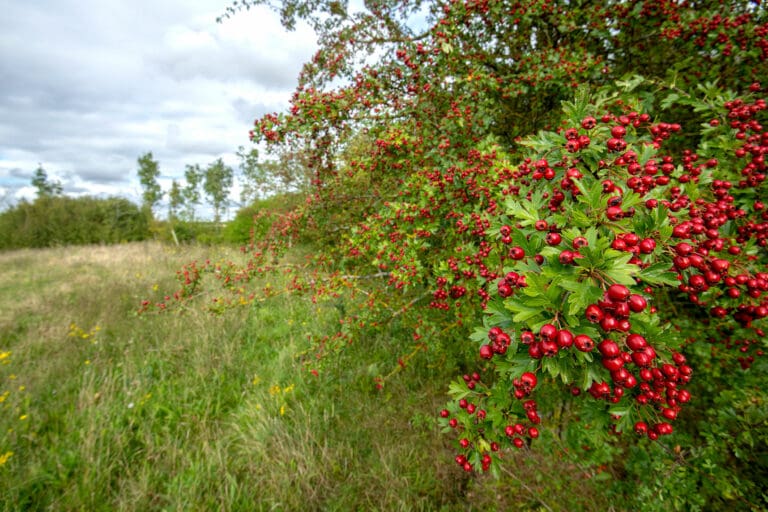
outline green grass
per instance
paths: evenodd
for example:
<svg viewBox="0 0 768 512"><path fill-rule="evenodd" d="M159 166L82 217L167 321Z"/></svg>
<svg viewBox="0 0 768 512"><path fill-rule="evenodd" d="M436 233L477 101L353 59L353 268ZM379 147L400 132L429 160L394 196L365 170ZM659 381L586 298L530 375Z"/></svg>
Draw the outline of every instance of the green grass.
<svg viewBox="0 0 768 512"><path fill-rule="evenodd" d="M11 453L0 466L2 510L423 510L546 510L535 496L553 489L535 468L527 470L528 483L517 475L500 481L466 477L452 461L453 453L434 418L446 399L445 388L457 369L417 359L377 392L369 371L371 364L392 367L395 355L408 349L408 339L394 331L354 341L316 376L307 371L300 358L309 348L308 336L320 337L337 329L340 308L333 302L315 304L307 297L283 294L214 316L198 306L171 313L136 315L141 299L159 299L164 291L174 290L174 271L193 259L229 260L243 257L232 249L187 247L179 250L152 243L105 247L66 248L0 253L0 353L7 354L0 365L0 425L0 457ZM545 466L550 475L567 467Z"/></svg>

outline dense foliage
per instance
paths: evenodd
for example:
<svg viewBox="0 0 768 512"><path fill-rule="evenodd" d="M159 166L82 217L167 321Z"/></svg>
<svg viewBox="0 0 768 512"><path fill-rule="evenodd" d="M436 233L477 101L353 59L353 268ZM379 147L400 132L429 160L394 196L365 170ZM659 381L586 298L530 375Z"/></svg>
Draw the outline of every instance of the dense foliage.
<svg viewBox="0 0 768 512"><path fill-rule="evenodd" d="M77 198L58 195L43 194L31 202L23 201L0 214L0 249L32 247L49 247L59 245L71 245L116 243L143 240L149 237L149 219L138 207L127 199L115 197L103 199L85 196Z"/></svg>
<svg viewBox="0 0 768 512"><path fill-rule="evenodd" d="M280 194L264 199L255 200L252 204L238 210L234 219L227 223L223 231L222 236L225 241L234 244L247 245L254 241L262 240L269 237L273 224L278 223L300 205L301 197L294 194Z"/></svg>
<svg viewBox="0 0 768 512"><path fill-rule="evenodd" d="M357 292L361 308L347 313L340 332L317 340L317 358L307 362L315 372L322 368L323 356L365 336L366 329L387 330L394 322L411 326L414 350L398 358L399 368L426 351L456 362L463 375L449 386L453 400L439 413L444 430L457 439L456 463L467 471L499 471L510 451L536 445L604 470L613 484L606 487L632 509L761 508L768 506L766 484L768 432L764 325L768 310L768 220L765 177L768 58L768 14L760 2L638 0L602 2L542 1L376 1L353 13L344 2L286 0L278 4L286 28L308 20L319 34L321 49L303 71L289 111L257 119L252 135L284 160L299 159L314 177L306 206L279 226L271 246L259 246L248 269L212 268L232 292L253 294L242 284L268 268L261 259L294 235L317 242L315 265L336 272L333 280L296 275L291 288L332 300L342 289ZM185 270L180 300L195 289L200 268ZM375 375L376 386L383 388L387 375Z"/></svg>

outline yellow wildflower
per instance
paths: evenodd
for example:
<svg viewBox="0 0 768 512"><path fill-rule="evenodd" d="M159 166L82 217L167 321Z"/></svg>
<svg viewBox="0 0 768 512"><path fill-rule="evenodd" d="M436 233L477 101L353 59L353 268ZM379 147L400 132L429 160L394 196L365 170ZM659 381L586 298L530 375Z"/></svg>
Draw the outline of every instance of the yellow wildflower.
<svg viewBox="0 0 768 512"><path fill-rule="evenodd" d="M8 451L1 455L0 456L0 466L2 466L13 456L13 452L12 451Z"/></svg>

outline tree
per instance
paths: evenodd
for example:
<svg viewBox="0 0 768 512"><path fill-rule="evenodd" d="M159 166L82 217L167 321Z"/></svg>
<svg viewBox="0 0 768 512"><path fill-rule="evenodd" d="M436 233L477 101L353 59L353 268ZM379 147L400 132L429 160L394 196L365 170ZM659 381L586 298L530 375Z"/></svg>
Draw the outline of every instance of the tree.
<svg viewBox="0 0 768 512"><path fill-rule="evenodd" d="M221 158L220 158L208 165L204 172L203 179L203 189L214 212L214 222L219 223L221 219L221 214L227 209L229 195L233 182L234 170L230 167L226 166Z"/></svg>
<svg viewBox="0 0 768 512"><path fill-rule="evenodd" d="M42 165L39 165L32 179L31 183L37 190L37 197L57 196L62 194L62 184L58 181L49 181L47 174Z"/></svg>
<svg viewBox="0 0 768 512"><path fill-rule="evenodd" d="M186 206L186 211L185 213L187 220L194 220L195 216L195 208L200 202L200 185L203 178L203 172L198 164L190 165L188 164L185 169L185 178L186 184L181 192Z"/></svg>
<svg viewBox="0 0 768 512"><path fill-rule="evenodd" d="M240 160L239 168L242 181L241 202L246 205L258 199L263 199L271 196L288 193L294 193L307 190L310 181L308 174L308 164L306 156L303 152L281 152L272 158L260 160L258 150L254 148L247 152L241 145L237 153Z"/></svg>
<svg viewBox="0 0 768 512"><path fill-rule="evenodd" d="M171 188L168 192L168 197L169 201L168 208L168 216L170 221L175 221L178 217L182 207L184 204L184 198L183 191L177 180L173 180L172 183Z"/></svg>
<svg viewBox="0 0 768 512"><path fill-rule="evenodd" d="M257 149L253 148L246 152L245 147L239 146L237 154L240 160L239 166L241 179L241 203L244 207L258 199L262 199L266 196L267 182L263 168L259 162L259 154Z"/></svg>
<svg viewBox="0 0 768 512"><path fill-rule="evenodd" d="M163 194L162 190L157 180L160 174L158 162L154 160L151 152L148 152L138 158L138 176L143 190L142 194L143 208L151 213L154 207L159 203L162 198Z"/></svg>

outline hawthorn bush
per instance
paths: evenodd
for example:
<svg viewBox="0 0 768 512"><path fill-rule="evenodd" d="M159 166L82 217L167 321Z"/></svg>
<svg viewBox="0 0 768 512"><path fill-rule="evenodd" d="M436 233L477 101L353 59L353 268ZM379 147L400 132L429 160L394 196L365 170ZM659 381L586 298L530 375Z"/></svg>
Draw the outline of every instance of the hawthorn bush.
<svg viewBox="0 0 768 512"><path fill-rule="evenodd" d="M317 341L317 357L345 346L366 329L386 329L393 320L412 326L413 350L398 357L400 369L421 352L450 354L465 371L449 387L452 399L439 414L440 424L456 441L456 463L467 471L498 471L510 450L541 448L587 464L614 478L607 491L621 497L630 509L761 508L768 506L766 483L765 318L768 314L768 220L765 179L768 18L761 2L608 1L603 3L562 1L376 1L353 13L344 2L282 1L278 7L288 29L302 19L314 25L321 48L302 73L288 112L258 119L251 136L282 155L301 154L314 176L308 202L273 231L280 235L254 248L254 263L237 274L239 284L270 267L262 260L290 237L309 236L318 246L312 268L330 272L331 278L296 274L291 289L330 299L349 289L364 298L335 335ZM230 9L229 15L259 2L241 2Z"/></svg>

